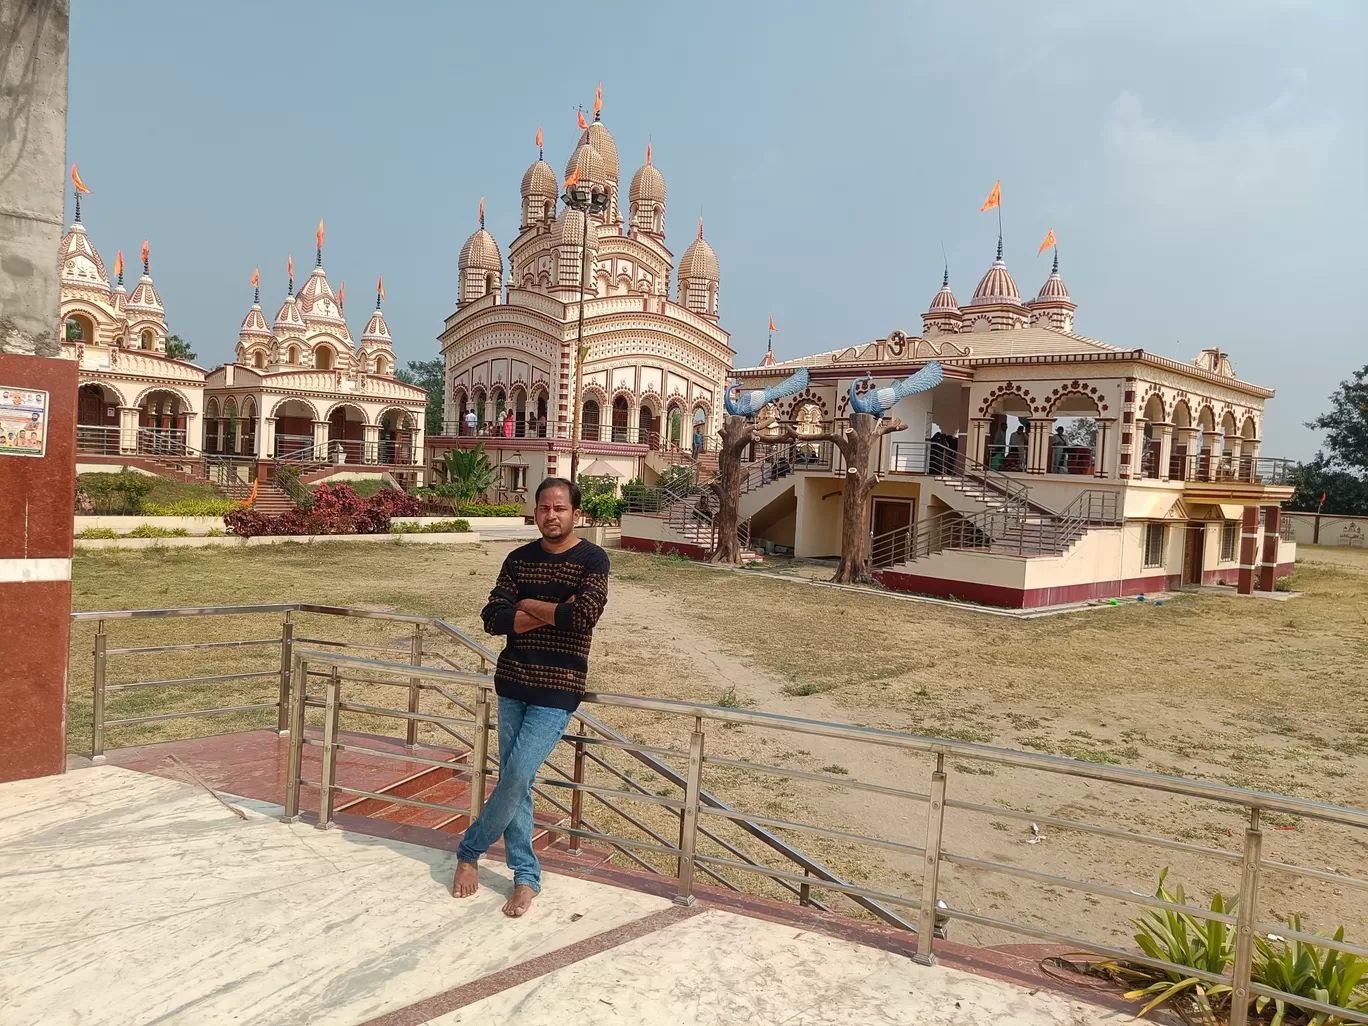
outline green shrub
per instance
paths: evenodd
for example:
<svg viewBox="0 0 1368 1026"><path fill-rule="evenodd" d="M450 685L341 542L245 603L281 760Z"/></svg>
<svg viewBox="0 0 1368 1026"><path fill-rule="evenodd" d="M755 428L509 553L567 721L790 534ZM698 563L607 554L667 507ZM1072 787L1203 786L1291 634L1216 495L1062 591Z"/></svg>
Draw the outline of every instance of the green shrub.
<svg viewBox="0 0 1368 1026"><path fill-rule="evenodd" d="M1256 936L1256 948L1252 975L1257 982L1269 988L1361 1013L1368 1012L1368 960L1353 954L1316 946L1295 939L1289 940L1270 935L1266 937ZM1255 1010L1261 1014L1271 1002L1276 1008L1271 1026L1282 1026L1289 1003L1296 1008L1296 1002L1259 996L1255 1001ZM1286 919L1289 930L1298 933L1304 932L1300 915L1292 914ZM1337 942L1344 942L1344 926L1339 926L1332 939ZM1318 1023L1343 1021L1316 1016L1311 1021Z"/></svg>
<svg viewBox="0 0 1368 1026"><path fill-rule="evenodd" d="M96 528L93 527L85 529L76 536L79 539L115 539L121 536L117 532L109 528Z"/></svg>
<svg viewBox="0 0 1368 1026"><path fill-rule="evenodd" d="M187 537L189 533L186 528L168 528L158 525L140 524L128 533L127 537L136 538L156 538Z"/></svg>
<svg viewBox="0 0 1368 1026"><path fill-rule="evenodd" d="M137 513L142 501L154 487L155 479L124 466L118 473L92 473L80 475L78 479L78 496L83 494L88 500L93 513L104 515L128 515Z"/></svg>
<svg viewBox="0 0 1368 1026"><path fill-rule="evenodd" d="M423 525L415 523L391 523L390 534L435 533L469 533L472 527L466 519L447 519Z"/></svg>
<svg viewBox="0 0 1368 1026"><path fill-rule="evenodd" d="M140 514L151 516L222 517L243 504L232 499L188 499L164 504L145 501L141 504Z"/></svg>
<svg viewBox="0 0 1368 1026"><path fill-rule="evenodd" d="M394 523L392 522L389 529L389 533L394 534L403 534L420 533L423 527L419 524L410 522L400 523Z"/></svg>
<svg viewBox="0 0 1368 1026"><path fill-rule="evenodd" d="M458 512L464 517L519 517L523 515L522 506L518 504L486 504L475 503L459 505Z"/></svg>
<svg viewBox="0 0 1368 1026"><path fill-rule="evenodd" d="M205 537L226 537L227 535L226 530L215 527L209 529L206 533Z"/></svg>
<svg viewBox="0 0 1368 1026"><path fill-rule="evenodd" d="M596 526L615 523L619 521L627 506L627 500L615 498L611 493L599 493L590 496L582 501L582 509L590 524Z"/></svg>
<svg viewBox="0 0 1368 1026"><path fill-rule="evenodd" d="M617 479L611 476L589 476L581 474L578 479L581 490L582 500L586 504L590 499L601 495L614 496L617 490Z"/></svg>

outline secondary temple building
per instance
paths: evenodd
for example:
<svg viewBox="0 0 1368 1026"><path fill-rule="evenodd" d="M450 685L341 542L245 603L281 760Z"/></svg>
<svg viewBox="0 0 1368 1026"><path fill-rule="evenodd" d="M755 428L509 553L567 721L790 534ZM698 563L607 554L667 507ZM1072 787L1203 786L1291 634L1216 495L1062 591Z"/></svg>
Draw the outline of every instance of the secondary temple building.
<svg viewBox="0 0 1368 1026"><path fill-rule="evenodd" d="M579 423L581 474L629 479L659 468L666 452L689 453L714 435L719 423L720 395L733 365L728 333L719 324L720 265L699 224L677 265L666 243L666 183L647 146L645 162L631 177L627 197L622 197L619 155L612 135L597 115L582 132L565 168L565 177L607 198L600 213L559 205L559 178L540 152L523 177L520 192L520 231L509 247L507 271L501 249L481 219L459 253L457 303L440 336L447 380L443 438L428 438L428 466L435 469L450 448L482 442L501 471L501 499L529 503L529 489L545 476L569 474L576 415Z"/></svg>
<svg viewBox="0 0 1368 1026"><path fill-rule="evenodd" d="M889 588L1020 608L1155 592L1180 586L1218 583L1269 590L1293 565L1294 545L1281 541L1279 504L1291 496L1288 461L1266 459L1260 451L1264 409L1274 390L1239 379L1227 354L1210 348L1188 363L1137 349L1123 349L1074 332L1075 306L1056 265L1034 298L1024 301L1002 258L999 252L967 303L958 302L946 277L923 317L920 336L894 332L885 338L797 360L765 363L736 374L746 390L777 384L803 366L811 373L807 390L766 412L796 427L798 444L755 447L740 501L753 549L829 558L840 553L843 467L833 446L801 439L845 424L852 390L891 384L937 359L946 373L938 388L900 401L892 412L907 428L884 437L876 457L882 478L872 494L872 560ZM687 508L654 516L629 516L623 526L624 546L702 556L708 552L706 509Z"/></svg>
<svg viewBox="0 0 1368 1026"><path fill-rule="evenodd" d="M112 281L81 220L78 203L76 218L61 242L62 355L79 363L78 451L82 471L129 465L150 472L210 476L206 465L213 464L220 480L248 481L272 476L277 463L292 463L305 473L383 470L415 483L420 475L426 391L396 379L392 339L378 298L358 343L354 340L322 265L322 225L315 268L296 297L291 264L284 303L269 324L260 305L260 288L240 328L234 361L210 371L168 352L166 311L150 273L150 249L142 247L142 275L130 294L125 287L121 251Z"/></svg>

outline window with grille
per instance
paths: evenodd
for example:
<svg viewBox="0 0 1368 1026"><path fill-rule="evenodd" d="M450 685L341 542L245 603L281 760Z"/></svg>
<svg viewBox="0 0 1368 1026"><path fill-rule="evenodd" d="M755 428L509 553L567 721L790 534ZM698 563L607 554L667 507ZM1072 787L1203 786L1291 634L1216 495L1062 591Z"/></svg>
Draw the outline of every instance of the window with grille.
<svg viewBox="0 0 1368 1026"><path fill-rule="evenodd" d="M1220 560L1227 562L1235 561L1236 557L1238 530L1238 525L1233 522L1227 522L1223 525L1221 539L1221 551Z"/></svg>
<svg viewBox="0 0 1368 1026"><path fill-rule="evenodd" d="M1166 525L1159 523L1147 524L1144 542L1144 558L1143 567L1148 568L1161 567L1164 563L1164 546L1166 531Z"/></svg>

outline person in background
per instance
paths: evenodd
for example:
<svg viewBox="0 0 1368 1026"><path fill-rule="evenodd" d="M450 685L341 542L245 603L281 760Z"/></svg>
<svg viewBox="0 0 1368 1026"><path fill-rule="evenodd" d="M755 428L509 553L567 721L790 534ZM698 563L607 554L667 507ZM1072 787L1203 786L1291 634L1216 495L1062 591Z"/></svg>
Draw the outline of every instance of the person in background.
<svg viewBox="0 0 1368 1026"><path fill-rule="evenodd" d="M1029 428L1029 422L1021 418L1017 429L1013 432L1008 445L1008 462L1014 464L1014 469L1019 471L1025 469L1027 465L1027 435Z"/></svg>
<svg viewBox="0 0 1368 1026"><path fill-rule="evenodd" d="M610 566L605 550L575 535L573 526L582 501L579 486L563 478L546 478L536 489L534 518L542 538L514 550L504 562L481 618L487 633L508 639L496 665L494 684L498 699L499 780L475 821L468 826L458 850L453 895L471 898L479 889L478 860L502 836L506 862L513 873L514 891L503 907L504 914L517 919L527 912L541 888L540 864L531 843L534 823L532 789L540 767L560 741L584 694L593 630L607 603Z"/></svg>
<svg viewBox="0 0 1368 1026"><path fill-rule="evenodd" d="M1051 440L1052 445L1051 452L1051 473L1058 474L1066 473L1067 453L1067 446L1063 426L1058 426Z"/></svg>
<svg viewBox="0 0 1368 1026"><path fill-rule="evenodd" d="M989 467L997 470L1005 458L1007 436L1005 418L997 418L991 437L988 456Z"/></svg>
<svg viewBox="0 0 1368 1026"><path fill-rule="evenodd" d="M477 424L477 416L473 409L467 411L464 418L465 422L465 434L472 436L476 434Z"/></svg>
<svg viewBox="0 0 1368 1026"><path fill-rule="evenodd" d="M514 422L513 413L510 411L505 413L502 426L502 432L504 437L509 438L513 437Z"/></svg>

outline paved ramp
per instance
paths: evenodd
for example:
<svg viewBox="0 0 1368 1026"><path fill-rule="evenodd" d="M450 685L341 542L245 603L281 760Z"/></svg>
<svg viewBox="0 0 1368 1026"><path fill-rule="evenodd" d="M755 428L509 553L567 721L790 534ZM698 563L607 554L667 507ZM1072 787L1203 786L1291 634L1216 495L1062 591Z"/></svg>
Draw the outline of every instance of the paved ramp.
<svg viewBox="0 0 1368 1026"><path fill-rule="evenodd" d="M503 866L486 861L481 895L463 902L450 897L451 853L354 833L279 823L276 805L228 799L247 814L241 819L196 785L106 766L0 786L0 1004L6 1026L360 1026L479 1023L779 1024L790 1026L899 1023L1099 1026L1128 1018L947 968L925 969L894 953L698 905L680 910L663 898L563 875L546 875L543 895L523 920L508 920L498 911L512 885Z"/></svg>

